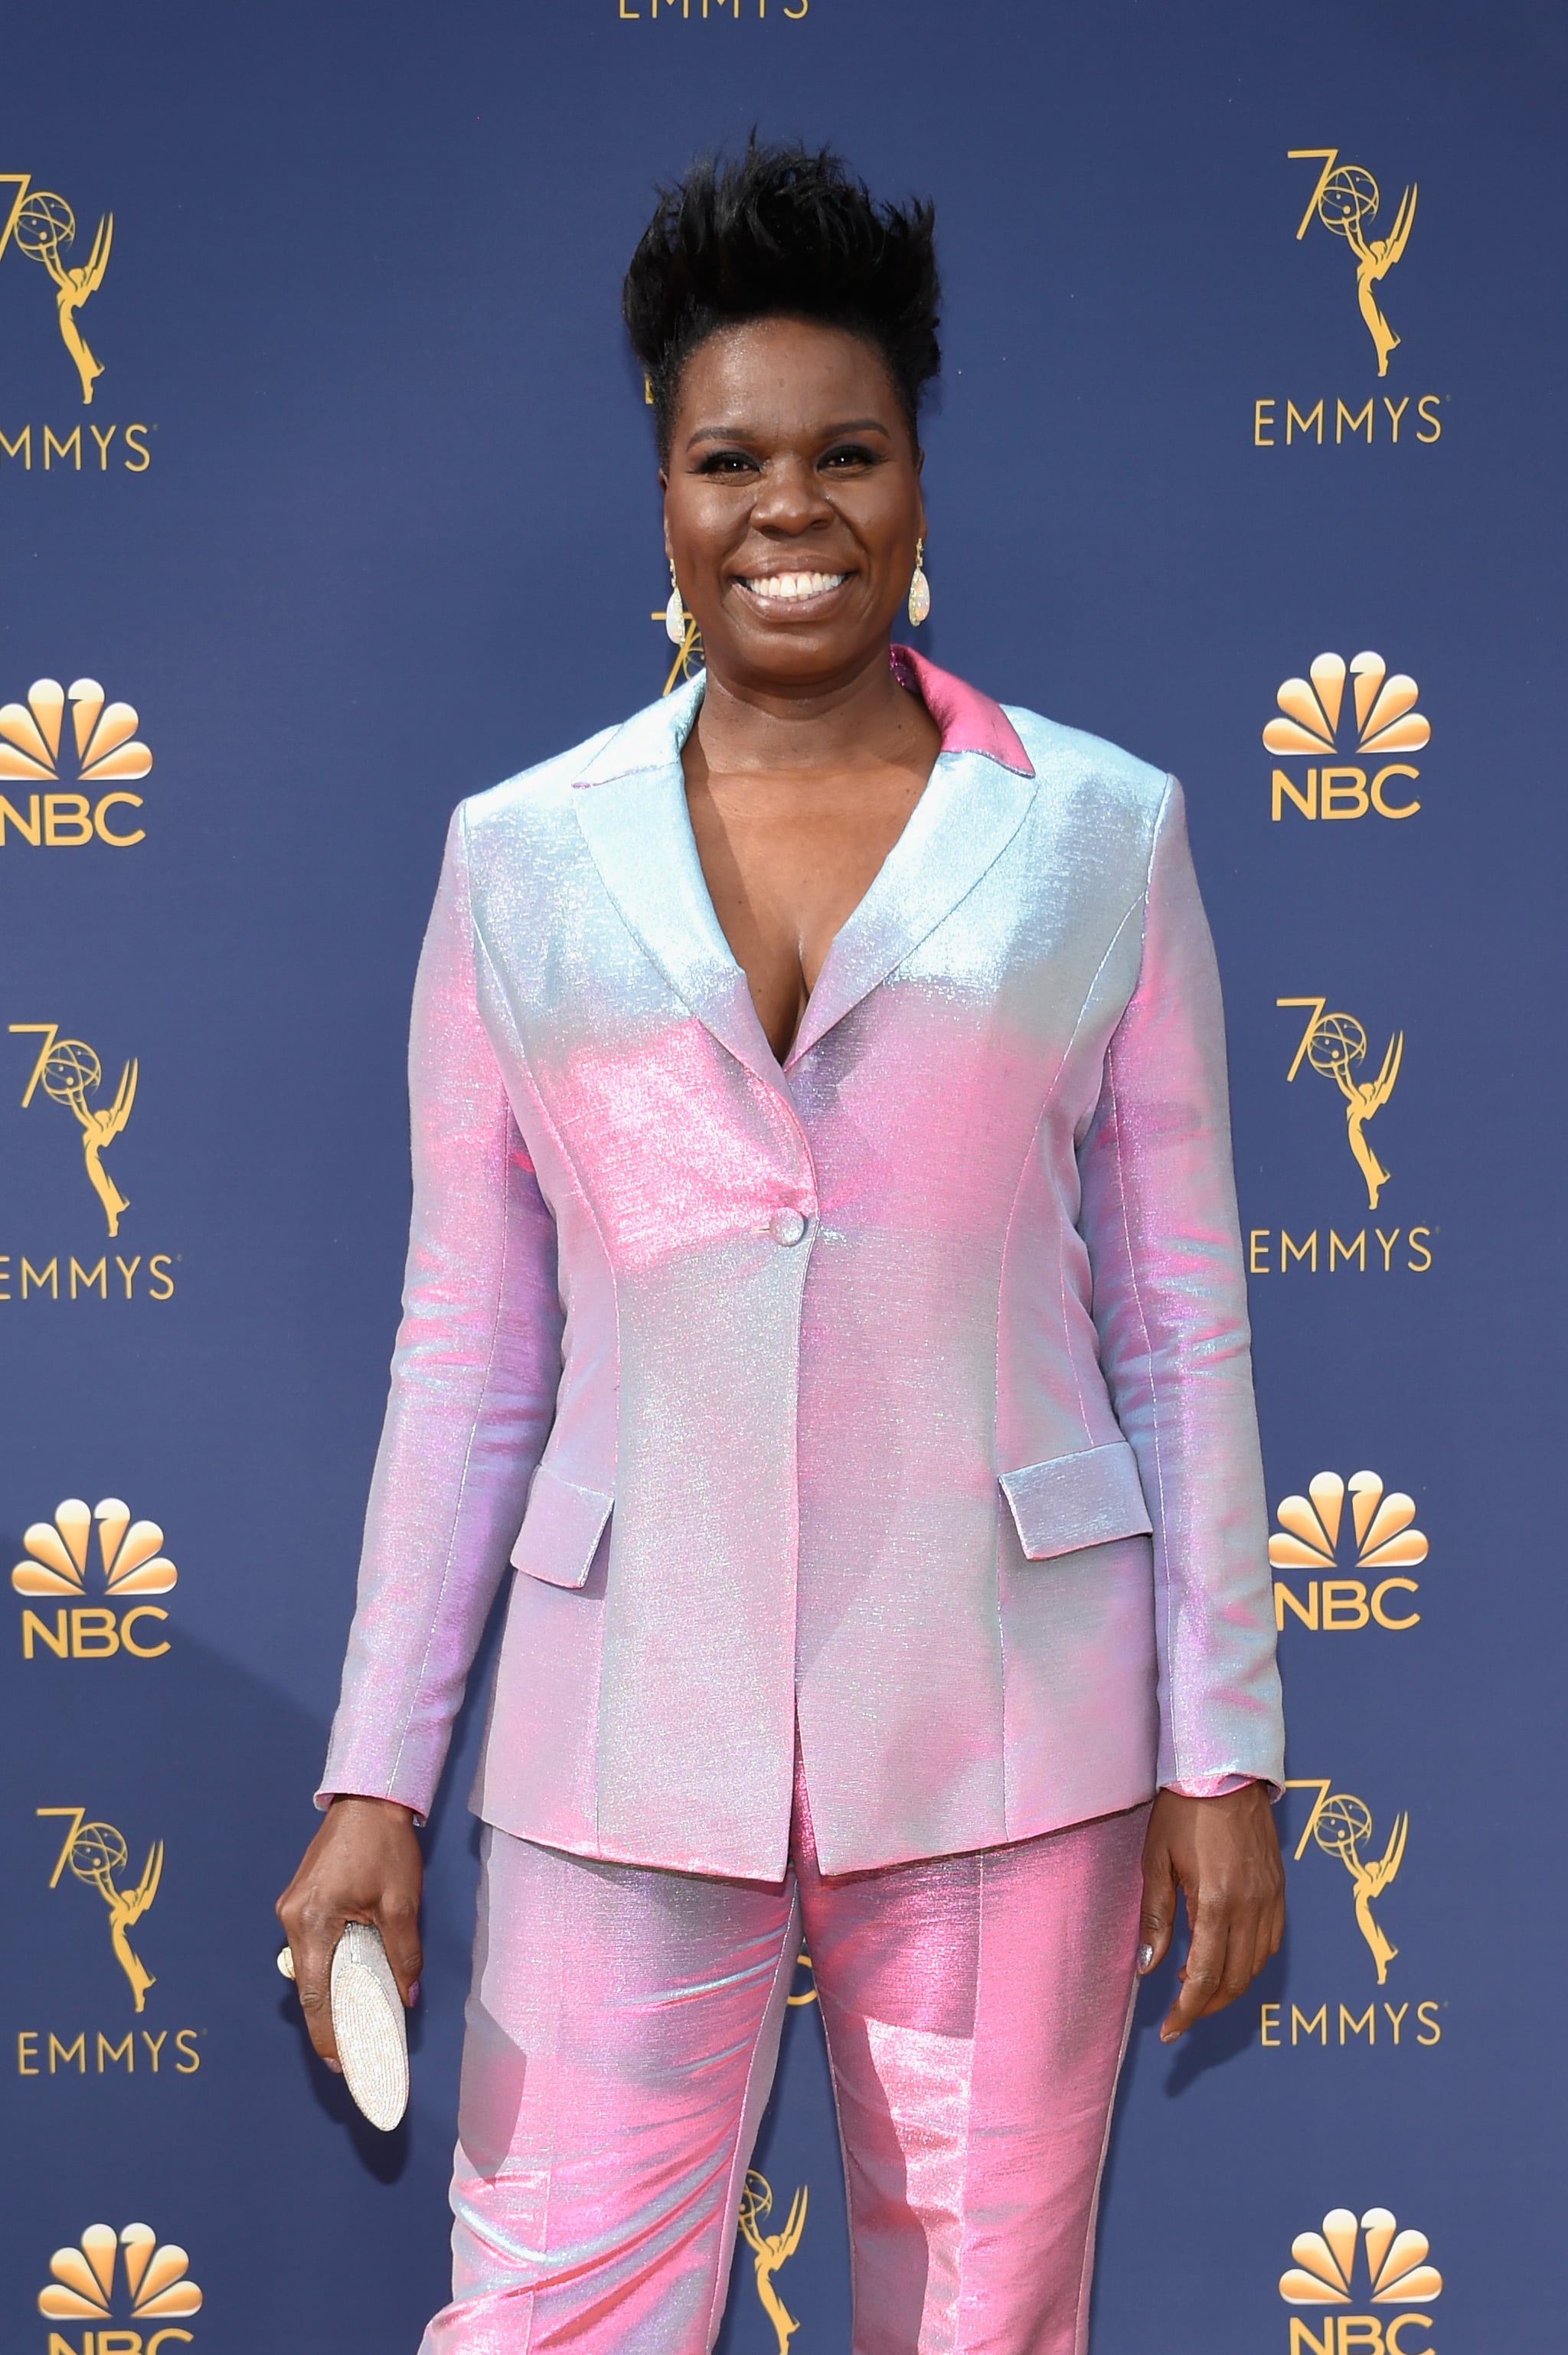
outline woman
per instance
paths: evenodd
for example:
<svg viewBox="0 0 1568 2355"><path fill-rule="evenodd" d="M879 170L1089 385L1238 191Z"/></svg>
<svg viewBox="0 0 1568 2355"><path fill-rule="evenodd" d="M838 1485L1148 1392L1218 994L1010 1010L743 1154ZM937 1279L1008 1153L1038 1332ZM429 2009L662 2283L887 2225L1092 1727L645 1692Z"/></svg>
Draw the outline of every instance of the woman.
<svg viewBox="0 0 1568 2355"><path fill-rule="evenodd" d="M1173 783L1105 744L991 700L889 641L900 608L925 608L918 402L939 363L931 208L879 208L831 155L756 148L666 196L631 264L624 308L655 402L673 596L700 624L707 673L632 719L459 809L418 981L411 1059L416 1192L406 1304L319 1832L281 1905L315 2044L332 2059L326 1966L345 1919L378 1923L408 2001L418 1976L419 1844L468 1666L509 1555L515 1579L474 1806L487 1828L456 2160L453 2302L430 2326L429 2355L496 2355L545 2346L697 2355L718 2328L738 2205L800 1938L811 1949L844 2134L860 2355L1053 2355L1082 2347L1097 2180L1136 1973L1160 1962L1184 1889L1192 1940L1166 2038L1238 1995L1280 1941L1283 1884L1266 1786L1281 1775L1281 1729L1215 975Z"/></svg>

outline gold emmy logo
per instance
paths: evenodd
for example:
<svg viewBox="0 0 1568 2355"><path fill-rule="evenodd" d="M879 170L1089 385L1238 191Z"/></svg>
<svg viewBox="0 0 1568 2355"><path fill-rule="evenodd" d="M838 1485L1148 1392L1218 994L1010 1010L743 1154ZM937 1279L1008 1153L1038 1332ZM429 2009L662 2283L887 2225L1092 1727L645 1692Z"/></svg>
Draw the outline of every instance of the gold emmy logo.
<svg viewBox="0 0 1568 2355"><path fill-rule="evenodd" d="M120 1218L130 1203L102 1166L101 1154L128 1124L135 1098L139 1066L134 1058L123 1066L115 1096L108 1107L91 1107L87 1099L101 1085L102 1067L97 1052L83 1040L59 1038L59 1024L15 1023L8 1026L11 1033L41 1035L43 1041L20 1102L26 1111L40 1083L48 1098L70 1109L80 1124L86 1175L103 1209L110 1237L118 1236Z"/></svg>
<svg viewBox="0 0 1568 2355"><path fill-rule="evenodd" d="M738 2227L753 2254L753 2268L758 2296L774 2328L778 2355L787 2355L788 2341L800 2325L784 2305L773 2283L773 2275L798 2248L806 2215L808 2191L806 2186L796 2189L783 2231L763 2235L760 2224L772 2210L773 2194L766 2178L752 2169L747 2172L739 2209Z"/></svg>
<svg viewBox="0 0 1568 2355"><path fill-rule="evenodd" d="M59 334L78 372L84 405L91 405L101 366L84 339L77 315L101 283L108 265L113 233L113 215L101 216L86 262L69 267L62 257L75 245L78 226L69 204L57 193L31 187L31 174L2 173L0 189L14 192L0 227L0 259L9 244L43 269L53 284Z"/></svg>
<svg viewBox="0 0 1568 2355"><path fill-rule="evenodd" d="M1381 206L1381 191L1371 173L1359 165L1339 164L1338 148L1287 151L1289 160L1316 160L1323 166L1296 232L1297 242L1304 239L1315 219L1332 234L1343 238L1355 260L1357 297L1360 314L1377 352L1379 378L1386 377L1390 355L1401 341L1380 309L1374 291L1404 253L1415 216L1417 189L1413 184L1405 189L1388 233L1381 238L1367 234Z"/></svg>
<svg viewBox="0 0 1568 2355"><path fill-rule="evenodd" d="M1294 2264L1279 2277L1279 2296L1289 2307L1317 2309L1314 2328L1295 2314L1290 2319L1290 2355L1430 2355L1430 2346L1416 2350L1405 2340L1404 2328L1431 2329L1430 2316L1411 2311L1385 2319L1373 2315L1334 2314L1352 2303L1364 2278L1368 2304L1412 2308L1433 2302L1443 2293L1443 2275L1428 2262L1430 2244L1424 2233L1401 2228L1389 2210L1372 2207L1359 2219L1349 2210L1333 2209L1324 2217L1321 2230L1301 2233L1291 2243ZM1364 2275L1358 2262L1358 2252L1364 2252Z"/></svg>
<svg viewBox="0 0 1568 2355"><path fill-rule="evenodd" d="M59 1503L53 1521L32 1524L23 1536L27 1558L13 1568L10 1581L18 1595L78 1597L85 1593L90 1534L96 1520L106 1595L165 1594L178 1582L176 1566L163 1554L164 1530L151 1520L132 1521L128 1506L111 1497L91 1510L83 1500L70 1497Z"/></svg>
<svg viewBox="0 0 1568 2355"><path fill-rule="evenodd" d="M38 2293L37 2308L46 2320L113 2320L117 2305L135 2321L171 2323L195 2316L202 2308L203 2292L188 2273L190 2260L186 2250L175 2243L159 2243L150 2226L133 2222L118 2233L102 2222L88 2225L78 2244L58 2249L48 2262L52 2281ZM165 2342L188 2342L192 2334L181 2328L156 2328L144 2339L139 2331L123 2329L98 2335L100 2355L155 2355ZM68 2342L50 2333L50 2354L75 2355ZM123 2297L117 2296L117 2272L123 2271ZM91 2355L91 2332L84 2342L84 2355Z"/></svg>
<svg viewBox="0 0 1568 2355"><path fill-rule="evenodd" d="M140 1881L132 1890L117 1887L115 1876L128 1865L128 1846L123 1834L110 1823L87 1821L85 1807L39 1807L35 1812L38 1817L68 1817L69 1827L48 1882L51 1891L57 1888L68 1866L77 1880L96 1889L109 1909L111 1942L114 1955L130 1984L136 2013L144 2010L146 1991L156 1980L130 1946L128 1933L155 1902L161 1880L164 1859L164 1842L152 1843Z"/></svg>
<svg viewBox="0 0 1568 2355"><path fill-rule="evenodd" d="M680 614L685 633L676 646L675 655L661 692L661 697L669 696L679 680L690 678L695 669L702 668L703 657L700 636L695 617L683 607ZM651 612L650 619L668 627L668 606L663 606Z"/></svg>
<svg viewBox="0 0 1568 2355"><path fill-rule="evenodd" d="M67 702L71 706L74 764L67 758L65 773L69 781L94 783L144 779L151 771L154 758L147 745L134 739L140 718L135 709L123 701L106 702L104 689L96 680L83 677L65 688L55 679L41 678L29 687L26 703L10 702L0 708L0 781L59 783L61 778L62 721Z"/></svg>
<svg viewBox="0 0 1568 2355"><path fill-rule="evenodd" d="M1364 1860L1360 1851L1373 1839L1372 1814L1361 1799L1349 1793L1333 1793L1326 1777L1287 1781L1285 1788L1312 1790L1317 1795L1293 1857L1299 1862L1312 1841L1326 1854L1339 1858L1351 1878L1356 1922L1374 1960L1379 1986L1386 1984L1388 1965L1399 1954L1371 1913L1372 1902L1382 1895L1397 1876L1405 1852L1409 1824L1408 1813L1396 1816L1382 1857L1374 1863Z"/></svg>
<svg viewBox="0 0 1568 2355"><path fill-rule="evenodd" d="M1332 1080L1345 1099L1349 1148L1367 1185L1369 1208L1377 1209L1381 1190L1391 1179L1365 1135L1366 1124L1387 1103L1397 1082L1403 1058L1403 1032L1392 1034L1375 1081L1353 1080L1350 1074L1367 1060L1369 1042L1365 1028L1352 1014L1327 1010L1327 997L1285 996L1275 999L1277 1007L1308 1007L1309 1017L1285 1077L1293 1082L1305 1059L1318 1076Z"/></svg>

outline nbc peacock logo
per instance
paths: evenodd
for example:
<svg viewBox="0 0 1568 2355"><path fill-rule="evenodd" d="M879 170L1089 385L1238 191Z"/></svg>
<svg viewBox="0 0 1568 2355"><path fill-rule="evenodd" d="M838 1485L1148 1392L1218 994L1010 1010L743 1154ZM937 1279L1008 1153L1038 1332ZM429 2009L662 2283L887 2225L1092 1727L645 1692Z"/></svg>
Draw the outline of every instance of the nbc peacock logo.
<svg viewBox="0 0 1568 2355"><path fill-rule="evenodd" d="M1360 1632L1373 1625L1391 1632L1406 1632L1419 1623L1422 1614L1413 1607L1420 1582L1407 1573L1427 1560L1429 1539L1415 1525L1415 1500L1402 1491L1387 1489L1378 1473L1361 1469L1347 1479L1335 1471L1319 1472L1309 1483L1307 1495L1290 1495L1280 1500L1267 1550L1274 1572L1276 1627L1283 1631L1287 1616L1314 1632ZM1289 1582L1306 1573L1305 1586Z"/></svg>
<svg viewBox="0 0 1568 2355"><path fill-rule="evenodd" d="M98 680L81 677L67 687L47 677L34 681L24 701L0 705L0 847L16 841L35 847L80 847L96 841L116 847L131 847L145 839L144 830L131 814L143 808L143 796L125 788L147 776L153 768L153 751L138 738L139 714L129 702L109 700Z"/></svg>
<svg viewBox="0 0 1568 2355"><path fill-rule="evenodd" d="M159 2355L159 2350L191 2342L195 2334L181 2326L201 2309L204 2293L189 2275L189 2257L183 2246L159 2241L148 2224L133 2222L117 2233L104 2222L88 2225L78 2243L57 2250L49 2262L50 2282L38 2293L37 2310L50 2324L88 2322L91 2326L78 2342L56 2328L49 2330L46 2355Z"/></svg>
<svg viewBox="0 0 1568 2355"><path fill-rule="evenodd" d="M1429 2261L1429 2241L1421 2232L1400 2227L1390 2210L1373 2207L1359 2219L1348 2209L1332 2209L1323 2219L1321 2229L1297 2234L1290 2251L1295 2263L1279 2277L1279 2296L1291 2308L1314 2310L1310 2323L1300 2311L1291 2316L1288 2355L1433 2355L1430 2338L1419 2346L1405 2333L1432 2330L1432 2317L1424 2310L1443 2293L1443 2275ZM1337 2311L1362 2301L1376 2307L1402 2307L1403 2313L1383 2316Z"/></svg>
<svg viewBox="0 0 1568 2355"><path fill-rule="evenodd" d="M1263 746L1277 759L1306 760L1309 764L1300 777L1276 765L1272 772L1272 817L1280 823L1287 802L1308 821L1358 819L1371 813L1394 821L1414 816L1423 805L1411 790L1421 773L1406 761L1389 757L1424 750L1431 739L1430 722L1417 709L1417 682L1406 673L1390 673L1381 655L1369 650L1357 654L1349 664L1338 653L1323 652L1310 665L1307 677L1287 677L1277 689L1277 710L1262 730ZM1340 762L1345 752L1360 756L1352 765Z"/></svg>
<svg viewBox="0 0 1568 2355"><path fill-rule="evenodd" d="M56 1604L55 1620L30 1605L22 1612L22 1649L27 1659L48 1654L62 1659L102 1659L123 1653L140 1660L164 1656L170 1646L152 1624L167 1621L167 1610L144 1598L168 1594L177 1583L178 1570L164 1550L164 1529L152 1519L133 1519L129 1505L112 1496L91 1508L80 1497L62 1499L51 1520L33 1523L23 1534L24 1556L11 1570L11 1584L19 1596ZM98 1563L95 1570L91 1537L96 1527ZM101 1601L89 1601L89 1577Z"/></svg>

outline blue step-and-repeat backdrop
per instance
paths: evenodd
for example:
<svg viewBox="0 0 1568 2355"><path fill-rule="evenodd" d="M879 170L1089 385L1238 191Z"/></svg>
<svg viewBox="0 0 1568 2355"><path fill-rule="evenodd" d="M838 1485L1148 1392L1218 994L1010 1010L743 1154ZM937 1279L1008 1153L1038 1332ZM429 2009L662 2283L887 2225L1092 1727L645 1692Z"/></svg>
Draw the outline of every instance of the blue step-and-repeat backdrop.
<svg viewBox="0 0 1568 2355"><path fill-rule="evenodd" d="M1288 1945L1247 1998L1168 2053L1155 2035L1170 1977L1141 1999L1107 2173L1094 2332L1098 2355L1530 2355L1561 2343L1550 2184L1563 2159L1562 1842L1552 1799L1563 1655L1560 1431L1563 359L1563 32L1549 5L1229 0L48 0L5 26L0 123L0 1323L4 1337L4 2072L7 2099L0 2338L20 2355L410 2351L444 2289L447 2179L476 1838L464 1805L481 1694L432 1828L428 1952L409 2119L380 2137L308 2055L269 1909L309 1832L396 1313L407 1206L402 1045L412 967L453 803L626 713L666 684L665 576L647 410L618 329L618 280L659 177L752 127L837 142L879 189L935 196L947 288L945 390L927 432L933 656L992 691L1115 739L1182 775L1225 975L1290 1738ZM850 2337L838 2154L807 1967L743 2213L725 2343L731 2355L844 2355Z"/></svg>

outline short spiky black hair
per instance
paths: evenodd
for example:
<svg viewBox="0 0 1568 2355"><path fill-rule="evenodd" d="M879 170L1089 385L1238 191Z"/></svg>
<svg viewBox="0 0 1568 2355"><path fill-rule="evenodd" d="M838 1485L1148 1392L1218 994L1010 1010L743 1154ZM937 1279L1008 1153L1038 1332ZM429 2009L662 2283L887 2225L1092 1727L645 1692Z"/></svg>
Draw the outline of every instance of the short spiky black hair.
<svg viewBox="0 0 1568 2355"><path fill-rule="evenodd" d="M928 201L880 205L832 150L757 143L754 135L740 161L702 158L672 187L665 187L624 278L623 312L633 350L644 368L655 409L661 462L667 458L677 389L684 362L709 335L729 324L777 314L841 326L870 341L885 360L913 435L923 389L940 371L939 282L933 243L933 208Z"/></svg>

